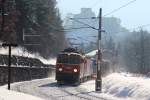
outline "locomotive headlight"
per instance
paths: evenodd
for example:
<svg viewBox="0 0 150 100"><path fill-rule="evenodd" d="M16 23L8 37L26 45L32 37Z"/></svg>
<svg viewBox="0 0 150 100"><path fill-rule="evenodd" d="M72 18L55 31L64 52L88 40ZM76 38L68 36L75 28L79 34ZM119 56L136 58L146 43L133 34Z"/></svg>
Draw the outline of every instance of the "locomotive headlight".
<svg viewBox="0 0 150 100"><path fill-rule="evenodd" d="M74 68L74 72L77 72L79 70L75 69Z"/></svg>
<svg viewBox="0 0 150 100"><path fill-rule="evenodd" d="M63 69L61 68L57 69L61 72Z"/></svg>

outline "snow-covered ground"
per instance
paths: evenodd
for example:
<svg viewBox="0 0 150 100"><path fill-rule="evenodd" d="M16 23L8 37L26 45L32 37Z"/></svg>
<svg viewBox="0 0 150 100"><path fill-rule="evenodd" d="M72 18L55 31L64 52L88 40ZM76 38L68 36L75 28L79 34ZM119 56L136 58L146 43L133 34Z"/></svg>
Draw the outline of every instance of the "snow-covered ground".
<svg viewBox="0 0 150 100"><path fill-rule="evenodd" d="M15 90L16 91L27 93L32 95L40 97L46 100L89 100L150 100L150 85L149 87L150 82L150 78L140 77L134 77L134 75L125 73L114 73L104 78L103 79L103 86L102 93L99 93L95 92L95 81L93 80L83 83L82 84L78 86L64 85L58 85L55 80L54 78L41 79L37 80L29 81L18 83L13 84L11 89Z"/></svg>
<svg viewBox="0 0 150 100"><path fill-rule="evenodd" d="M10 91L4 88L0 88L0 100L45 100L43 99L29 95L17 92L13 91Z"/></svg>
<svg viewBox="0 0 150 100"><path fill-rule="evenodd" d="M84 87L90 85L91 88L94 84L91 85L87 82L82 84L78 86L66 85L67 84L63 85L58 85L55 80L54 78L46 78L48 79L43 79L31 81L27 81L22 83L17 83L12 86L12 89L18 91L40 97L46 100L120 100L120 97L119 99L108 94L98 93L95 92L94 89L88 89L89 87Z"/></svg>

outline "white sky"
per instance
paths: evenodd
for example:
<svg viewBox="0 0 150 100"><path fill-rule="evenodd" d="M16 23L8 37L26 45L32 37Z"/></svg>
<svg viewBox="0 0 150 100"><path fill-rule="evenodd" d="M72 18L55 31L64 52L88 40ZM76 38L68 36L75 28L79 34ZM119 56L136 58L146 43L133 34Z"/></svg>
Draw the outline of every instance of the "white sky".
<svg viewBox="0 0 150 100"><path fill-rule="evenodd" d="M102 7L103 11L103 15L110 12L115 9L120 7L125 4L126 4L131 1L134 1L132 0L57 0L59 9L63 19L65 17L67 13L72 13L74 14L79 13L81 8L88 7L92 8L95 13L98 14L99 8ZM126 7L108 16L108 17L113 16L121 19L122 23L121 24L125 27L129 29L135 28L135 27L147 24L150 24L150 0L136 0L136 1L132 3ZM150 30L150 26L146 27L143 29L147 29Z"/></svg>

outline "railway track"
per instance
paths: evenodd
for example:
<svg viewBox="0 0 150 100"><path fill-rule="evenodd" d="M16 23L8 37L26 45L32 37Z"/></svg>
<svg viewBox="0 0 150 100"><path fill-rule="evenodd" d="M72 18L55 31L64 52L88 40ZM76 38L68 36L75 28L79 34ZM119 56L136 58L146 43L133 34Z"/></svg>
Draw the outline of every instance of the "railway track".
<svg viewBox="0 0 150 100"><path fill-rule="evenodd" d="M108 100L102 97L99 97L91 94L96 92L95 91L85 92L85 90L78 87L74 87L70 86L70 87L75 88L76 93L74 93L68 90L64 87L60 86L58 86L60 90L68 94L69 95L57 97L58 98L62 99L60 100L65 100L65 97L68 96L75 96L75 97L80 99L78 100Z"/></svg>
<svg viewBox="0 0 150 100"><path fill-rule="evenodd" d="M89 85L88 83L84 83L78 86L75 86L67 84L62 85L58 85L54 78L50 78L46 79L43 79L39 80L29 81L21 83L15 84L17 85L12 85L13 89L12 87L13 90L25 93L39 97L40 97L46 100L115 100L117 99L112 99L106 98L105 95L104 97L102 92L102 94L98 93L98 94L91 90L87 90L84 86L85 85Z"/></svg>

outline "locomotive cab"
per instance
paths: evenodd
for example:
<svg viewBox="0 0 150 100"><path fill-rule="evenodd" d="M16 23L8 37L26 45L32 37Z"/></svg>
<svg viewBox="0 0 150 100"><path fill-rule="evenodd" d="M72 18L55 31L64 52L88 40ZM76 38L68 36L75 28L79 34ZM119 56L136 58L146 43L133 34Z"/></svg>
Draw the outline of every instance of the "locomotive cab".
<svg viewBox="0 0 150 100"><path fill-rule="evenodd" d="M86 57L81 53L77 52L77 50L70 48L68 48L58 54L57 58L56 67L56 79L58 83L64 83L69 82L70 84L70 82L76 85L80 84L82 82L86 81L91 78L91 77L93 73L93 71L92 62L90 58Z"/></svg>
<svg viewBox="0 0 150 100"><path fill-rule="evenodd" d="M67 53L69 52L65 53L67 52L63 52L59 53L57 57L56 70L56 78L57 82L74 82L72 83L79 82L80 80L80 66L82 62L83 64L83 60L80 54L71 52Z"/></svg>

